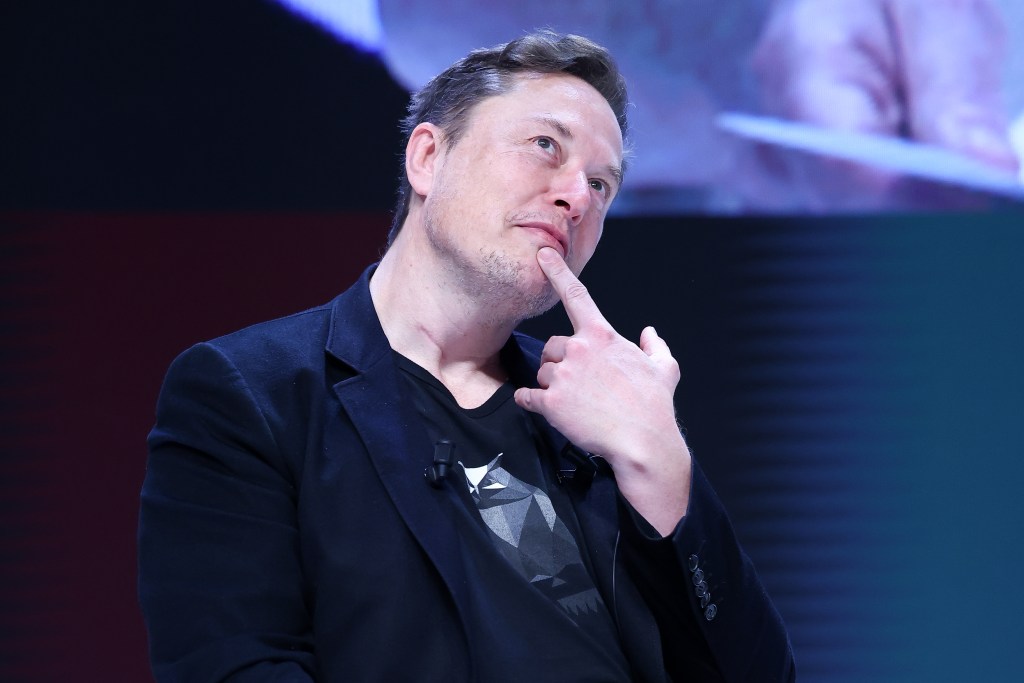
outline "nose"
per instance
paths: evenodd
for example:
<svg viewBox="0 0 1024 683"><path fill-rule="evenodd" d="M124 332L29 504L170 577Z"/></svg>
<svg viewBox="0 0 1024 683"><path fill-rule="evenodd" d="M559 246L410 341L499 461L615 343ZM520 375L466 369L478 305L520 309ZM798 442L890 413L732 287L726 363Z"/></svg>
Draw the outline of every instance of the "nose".
<svg viewBox="0 0 1024 683"><path fill-rule="evenodd" d="M555 206L564 211L571 225L575 226L581 221L586 212L590 207L592 199L588 179L583 171L564 169L553 182L552 192Z"/></svg>

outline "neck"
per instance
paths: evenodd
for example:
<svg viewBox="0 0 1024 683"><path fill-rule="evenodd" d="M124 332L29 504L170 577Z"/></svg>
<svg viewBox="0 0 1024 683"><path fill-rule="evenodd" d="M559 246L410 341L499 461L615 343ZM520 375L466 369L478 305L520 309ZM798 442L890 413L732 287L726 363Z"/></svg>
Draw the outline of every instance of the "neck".
<svg viewBox="0 0 1024 683"><path fill-rule="evenodd" d="M476 299L457 282L449 269L439 262L430 250L414 249L412 235L402 234L382 259L370 282L371 298L385 334L392 348L430 372L450 390L460 404L466 407L483 403L506 378L500 363L499 353L519 321L497 317L493 307Z"/></svg>

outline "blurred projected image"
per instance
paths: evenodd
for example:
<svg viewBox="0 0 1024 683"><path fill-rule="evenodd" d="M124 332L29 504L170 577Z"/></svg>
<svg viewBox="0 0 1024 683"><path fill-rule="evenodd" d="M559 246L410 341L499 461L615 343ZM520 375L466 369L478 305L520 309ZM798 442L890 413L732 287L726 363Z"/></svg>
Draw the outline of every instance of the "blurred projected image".
<svg viewBox="0 0 1024 683"><path fill-rule="evenodd" d="M586 35L611 48L627 77L635 109L630 113L636 156L619 201L618 212L639 214L702 211L717 213L772 212L840 212L886 210L1024 208L1024 1L1008 0L650 0L644 2L521 0L500 3L463 0L277 0L344 39L380 56L398 81L413 90L472 47L496 44L526 30L543 27Z"/></svg>

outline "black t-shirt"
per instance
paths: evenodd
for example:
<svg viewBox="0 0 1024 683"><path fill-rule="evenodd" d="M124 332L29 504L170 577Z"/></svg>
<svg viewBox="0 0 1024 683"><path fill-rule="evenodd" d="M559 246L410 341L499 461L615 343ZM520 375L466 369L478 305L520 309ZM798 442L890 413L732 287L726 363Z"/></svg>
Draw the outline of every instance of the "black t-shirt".
<svg viewBox="0 0 1024 683"><path fill-rule="evenodd" d="M432 441L446 439L453 443L455 464L446 483L461 500L466 513L460 521L467 541L465 562L480 600L474 600L481 632L469 636L477 639L474 654L482 680L510 680L510 666L517 680L532 670L565 681L629 681L629 668L621 649L613 620L592 579L570 500L559 485L551 485L549 460L539 439L535 438L529 415L514 403L514 385L505 382L481 407L462 409L451 394L431 373L396 353L414 404ZM523 644L520 662L498 662L488 658L487 643L495 638Z"/></svg>

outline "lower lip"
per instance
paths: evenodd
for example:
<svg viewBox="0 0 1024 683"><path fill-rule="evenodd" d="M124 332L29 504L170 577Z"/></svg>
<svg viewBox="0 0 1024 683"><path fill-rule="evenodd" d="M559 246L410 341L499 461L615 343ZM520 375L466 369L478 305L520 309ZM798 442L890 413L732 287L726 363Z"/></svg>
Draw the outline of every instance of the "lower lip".
<svg viewBox="0 0 1024 683"><path fill-rule="evenodd" d="M541 236L546 244L543 246L549 246L557 250L562 257L564 258L566 254L563 245L550 233L543 229L530 226L521 226L530 231Z"/></svg>

